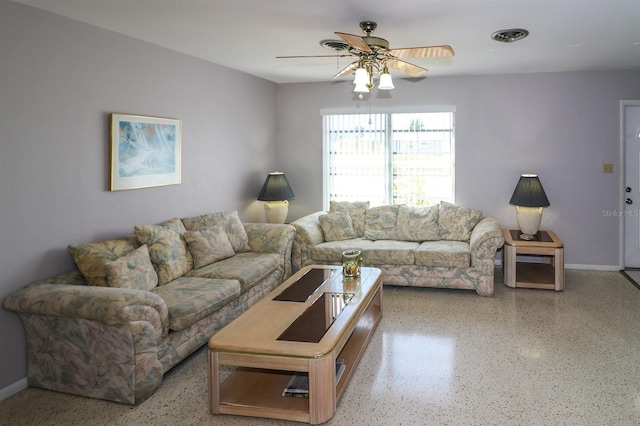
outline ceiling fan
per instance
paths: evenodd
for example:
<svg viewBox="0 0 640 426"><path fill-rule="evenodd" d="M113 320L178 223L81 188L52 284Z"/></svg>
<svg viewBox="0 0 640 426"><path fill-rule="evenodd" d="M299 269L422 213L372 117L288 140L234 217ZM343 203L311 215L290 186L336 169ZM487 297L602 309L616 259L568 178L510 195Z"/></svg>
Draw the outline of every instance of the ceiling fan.
<svg viewBox="0 0 640 426"><path fill-rule="evenodd" d="M340 32L334 32L343 40L321 40L320 45L338 52L345 51L349 53L330 55L296 56L280 56L276 58L337 57L354 57L358 58L336 74L333 78L340 78L355 72L355 92L368 93L373 86L374 77L380 76L379 89L388 90L394 88L388 69L394 69L414 77L419 77L425 74L428 70L422 67L404 61L405 58L427 58L450 57L454 56L454 52L450 45L428 46L390 49L388 40L371 35L377 27L377 23L370 21L364 21L359 24L365 36L361 36Z"/></svg>

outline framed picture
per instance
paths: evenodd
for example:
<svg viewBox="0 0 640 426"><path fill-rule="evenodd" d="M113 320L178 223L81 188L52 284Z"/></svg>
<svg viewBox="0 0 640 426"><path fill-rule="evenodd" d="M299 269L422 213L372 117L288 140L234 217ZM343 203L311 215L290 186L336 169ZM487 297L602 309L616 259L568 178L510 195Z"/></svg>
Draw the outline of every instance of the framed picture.
<svg viewBox="0 0 640 426"><path fill-rule="evenodd" d="M181 141L182 125L181 120L133 115L111 114L111 191L115 191L177 184L181 184Z"/></svg>

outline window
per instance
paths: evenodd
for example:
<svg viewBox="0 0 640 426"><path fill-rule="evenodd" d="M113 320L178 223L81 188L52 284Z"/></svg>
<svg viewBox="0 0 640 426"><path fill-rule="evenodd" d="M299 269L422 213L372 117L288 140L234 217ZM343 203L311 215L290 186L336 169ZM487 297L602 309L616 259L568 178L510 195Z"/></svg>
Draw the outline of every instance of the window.
<svg viewBox="0 0 640 426"><path fill-rule="evenodd" d="M323 115L324 135L324 187L325 209L331 201L370 201L372 206L393 204L432 205L442 201L454 202L454 112L427 112L420 113L364 114L341 114Z"/></svg>

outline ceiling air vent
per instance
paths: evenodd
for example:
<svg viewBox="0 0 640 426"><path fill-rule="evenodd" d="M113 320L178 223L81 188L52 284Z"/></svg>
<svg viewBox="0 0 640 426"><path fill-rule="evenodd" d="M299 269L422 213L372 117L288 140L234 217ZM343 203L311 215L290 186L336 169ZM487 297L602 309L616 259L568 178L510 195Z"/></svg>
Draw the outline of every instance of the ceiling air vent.
<svg viewBox="0 0 640 426"><path fill-rule="evenodd" d="M524 29L504 29L506 30L501 30L494 32L491 36L492 39L499 42L510 43L518 41L523 39L529 35L528 31Z"/></svg>
<svg viewBox="0 0 640 426"><path fill-rule="evenodd" d="M349 46L348 44L342 41L338 40L325 39L327 40L322 40L320 41L320 45L328 49L335 51L339 51L348 50Z"/></svg>

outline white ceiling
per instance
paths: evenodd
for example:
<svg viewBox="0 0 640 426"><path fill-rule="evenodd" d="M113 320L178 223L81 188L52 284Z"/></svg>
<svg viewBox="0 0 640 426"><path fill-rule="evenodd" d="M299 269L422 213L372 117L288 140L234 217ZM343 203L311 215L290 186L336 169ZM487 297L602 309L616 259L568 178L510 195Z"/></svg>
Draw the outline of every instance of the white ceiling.
<svg viewBox="0 0 640 426"><path fill-rule="evenodd" d="M454 58L412 59L408 61L429 69L427 77L537 72L615 70L640 70L640 0L365 0L16 0L23 3L137 38L279 83L326 81L352 61L348 58L275 59L285 55L333 55L332 51L320 46L320 39L338 39L334 31L363 35L358 25L360 21L371 20L379 23L374 35L389 40L391 48L449 44L457 52ZM530 31L529 37L516 43L506 44L490 40L493 31L508 28L523 28Z"/></svg>

